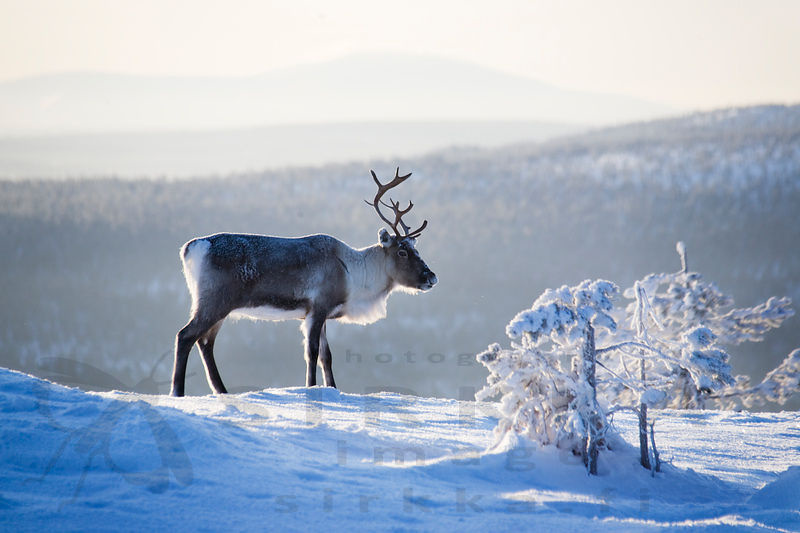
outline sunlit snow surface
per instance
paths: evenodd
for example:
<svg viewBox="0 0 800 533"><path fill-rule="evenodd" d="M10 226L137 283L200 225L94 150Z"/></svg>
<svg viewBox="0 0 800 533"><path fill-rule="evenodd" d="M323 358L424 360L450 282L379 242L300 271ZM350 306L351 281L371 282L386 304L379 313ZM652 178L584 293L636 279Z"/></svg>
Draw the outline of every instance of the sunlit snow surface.
<svg viewBox="0 0 800 533"><path fill-rule="evenodd" d="M800 531L800 413L756 413L655 411L657 442L662 458L670 462L655 478L638 466L634 447L601 454L599 477L587 477L578 459L553 449L516 448L487 452L496 420L491 404L411 397L394 394L355 395L324 388L273 389L238 395L174 398L126 393L88 393L55 385L16 372L0 369L0 530L128 530L211 531L215 530L364 531L430 530L440 531L587 531L653 530L658 529ZM615 423L629 443L636 437L635 417L617 414Z"/></svg>

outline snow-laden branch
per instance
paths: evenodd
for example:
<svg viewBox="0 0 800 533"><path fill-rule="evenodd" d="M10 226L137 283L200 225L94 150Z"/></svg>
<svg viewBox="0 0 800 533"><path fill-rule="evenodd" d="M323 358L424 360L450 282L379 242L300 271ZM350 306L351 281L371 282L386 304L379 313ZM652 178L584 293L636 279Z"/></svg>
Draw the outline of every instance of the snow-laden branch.
<svg viewBox="0 0 800 533"><path fill-rule="evenodd" d="M666 356L661 351L646 344L640 342L634 341L626 341L617 344L602 348L597 349L597 356L611 351L624 349L622 348L626 347L634 347L650 351L661 357Z"/></svg>

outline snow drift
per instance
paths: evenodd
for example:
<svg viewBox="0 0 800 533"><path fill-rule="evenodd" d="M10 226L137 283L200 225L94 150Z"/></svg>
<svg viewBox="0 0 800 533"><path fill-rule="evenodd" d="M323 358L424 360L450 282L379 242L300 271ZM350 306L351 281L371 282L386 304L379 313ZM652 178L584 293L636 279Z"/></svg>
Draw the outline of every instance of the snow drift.
<svg viewBox="0 0 800 533"><path fill-rule="evenodd" d="M269 389L248 394L178 398L117 392L89 393L56 385L15 371L0 369L0 426L2 433L0 479L0 530L29 531L57 524L60 530L112 529L117 530L261 530L268 528L295 531L323 528L331 530L508 530L531 526L575 530L721 529L731 526L757 530L797 530L800 526L800 477L792 466L800 463L800 413L759 414L693 411L655 411L663 456L669 463L655 478L639 466L634 448L601 455L598 476L588 477L579 459L550 447L534 448L519 441L487 453L497 421L495 403L420 398L395 394L353 395L326 388ZM636 418L618 415L615 422L629 443L636 437Z"/></svg>

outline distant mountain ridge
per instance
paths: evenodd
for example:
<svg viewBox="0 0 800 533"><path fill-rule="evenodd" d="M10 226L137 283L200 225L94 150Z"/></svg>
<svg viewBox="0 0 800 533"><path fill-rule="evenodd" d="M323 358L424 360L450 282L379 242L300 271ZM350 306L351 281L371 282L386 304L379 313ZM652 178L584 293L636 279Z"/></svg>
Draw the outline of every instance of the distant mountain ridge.
<svg viewBox="0 0 800 533"><path fill-rule="evenodd" d="M368 121L530 121L600 125L652 118L675 112L670 107L625 96L566 90L532 79L461 62L431 57L385 54L352 55L332 61L277 70L256 76L232 78L158 77L95 73L63 73L0 83L0 135L118 132L213 129L268 125Z"/></svg>

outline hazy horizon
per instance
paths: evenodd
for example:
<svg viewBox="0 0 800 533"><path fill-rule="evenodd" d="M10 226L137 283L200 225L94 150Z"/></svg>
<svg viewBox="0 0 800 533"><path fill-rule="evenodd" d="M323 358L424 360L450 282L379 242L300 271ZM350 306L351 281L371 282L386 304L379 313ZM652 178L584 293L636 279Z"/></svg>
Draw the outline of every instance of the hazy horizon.
<svg viewBox="0 0 800 533"><path fill-rule="evenodd" d="M586 130L581 126L527 121L511 122L494 121L424 122L363 122L283 125L188 131L176 131L32 135L0 138L0 180L59 179L113 176L126 179L157 178L187 179L200 176L227 175L270 169L316 166L401 157L419 156L456 146L486 149L526 142L539 142Z"/></svg>

